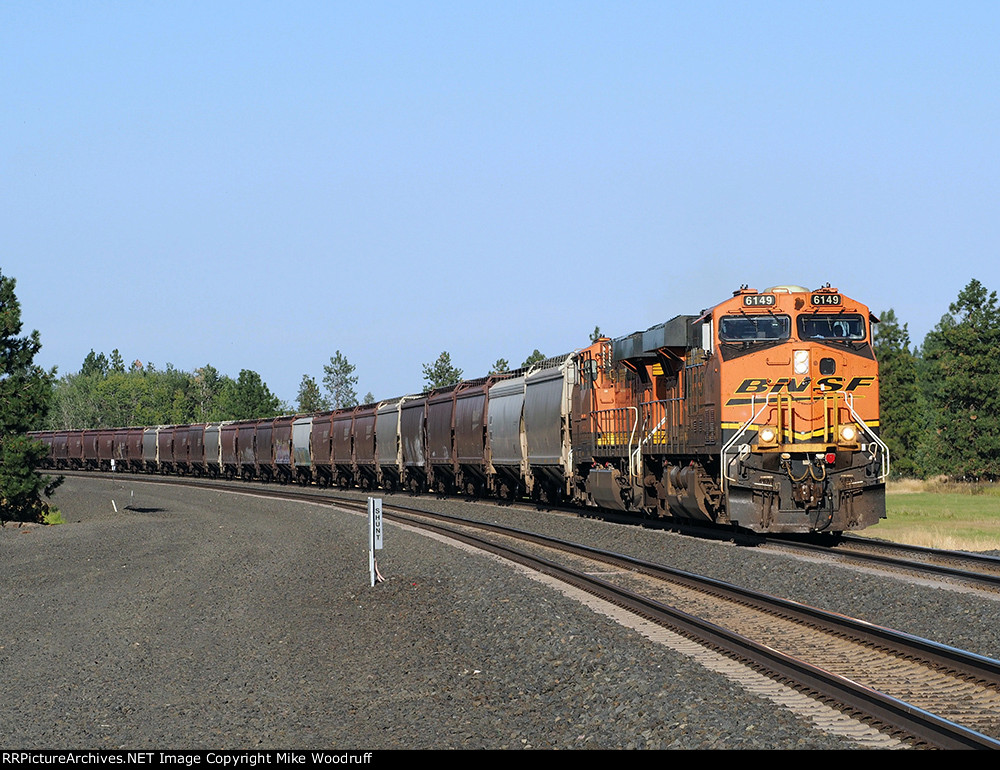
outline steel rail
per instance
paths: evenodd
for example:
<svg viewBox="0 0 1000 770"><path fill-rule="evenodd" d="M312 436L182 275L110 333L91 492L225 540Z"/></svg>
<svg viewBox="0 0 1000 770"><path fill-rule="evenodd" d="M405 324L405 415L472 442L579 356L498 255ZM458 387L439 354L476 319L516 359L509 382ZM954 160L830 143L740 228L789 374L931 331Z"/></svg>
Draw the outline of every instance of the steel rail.
<svg viewBox="0 0 1000 770"><path fill-rule="evenodd" d="M797 550L818 553L840 560L855 560L905 570L980 584L994 590L1000 590L1000 574L991 574L943 564L936 564L925 561L893 557L884 554L868 553L861 550L839 550L835 547L769 537L766 542ZM994 557L910 546L886 541L870 541L862 539L853 539L848 543L859 547L879 548L903 554L909 553L934 558L980 564L1000 570L1000 559Z"/></svg>
<svg viewBox="0 0 1000 770"><path fill-rule="evenodd" d="M933 558L939 558L952 559L982 564L1000 570L1000 556L971 552L958 551L911 545L873 538L866 538L844 534L840 539L840 544L851 546L878 548L906 553L912 553Z"/></svg>
<svg viewBox="0 0 1000 770"><path fill-rule="evenodd" d="M831 632L840 633L846 632L863 641L900 648L905 654L921 658L932 664L959 670L965 675L1000 688L1000 661L865 621L731 584L723 581L636 558L502 525L467 520L445 514L413 510L393 505L388 510L395 508L456 525L487 530L579 555L676 581L700 590L709 590L713 593L766 611L777 612L818 625Z"/></svg>

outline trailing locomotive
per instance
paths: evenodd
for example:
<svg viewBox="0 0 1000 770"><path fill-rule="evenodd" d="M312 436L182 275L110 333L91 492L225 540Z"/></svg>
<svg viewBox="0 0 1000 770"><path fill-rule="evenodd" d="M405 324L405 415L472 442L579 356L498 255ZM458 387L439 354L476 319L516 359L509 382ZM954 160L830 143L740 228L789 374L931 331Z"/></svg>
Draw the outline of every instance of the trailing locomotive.
<svg viewBox="0 0 1000 770"><path fill-rule="evenodd" d="M743 287L726 301L697 315L686 315L615 340L602 338L579 351L524 369L351 409L244 422L36 433L50 448L49 466L220 476L365 488L424 490L579 504L732 525L758 532L841 532L869 527L885 515L884 489L889 467L888 449L878 436L878 370L871 342L871 324L877 321L865 306L828 286L814 291L788 285L760 292Z"/></svg>

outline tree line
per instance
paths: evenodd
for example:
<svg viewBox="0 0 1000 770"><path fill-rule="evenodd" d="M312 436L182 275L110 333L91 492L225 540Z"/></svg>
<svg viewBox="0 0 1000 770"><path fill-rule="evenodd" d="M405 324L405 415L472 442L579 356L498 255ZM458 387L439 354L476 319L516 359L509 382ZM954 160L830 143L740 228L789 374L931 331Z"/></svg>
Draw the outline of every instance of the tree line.
<svg viewBox="0 0 1000 770"><path fill-rule="evenodd" d="M208 364L191 372L182 371L168 364L162 369L137 359L127 366L117 348L108 355L90 350L79 371L57 378L51 376L51 401L46 417L33 427L51 430L201 423L272 417L292 413L309 413L375 403L376 397L369 391L360 401L357 394L358 377L355 367L339 349L331 357L321 380L307 374L302 376L295 405L290 406L275 396L257 372L245 369L234 379ZM443 351L435 361L423 365L424 385L427 390L457 384L463 378L463 370L453 365L449 352ZM546 358L536 348L521 366L528 366ZM499 359L490 373L509 371L507 360Z"/></svg>
<svg viewBox="0 0 1000 770"><path fill-rule="evenodd" d="M144 364L138 359L126 368L119 352L115 349L110 356L92 351L86 357L79 372L66 375L54 381L51 405L44 427L51 430L196 423L275 416L284 413L284 404L271 391L258 373L244 368L236 379L222 374L213 366L206 365L191 372L180 371L169 364L162 370L150 363Z"/></svg>
<svg viewBox="0 0 1000 770"><path fill-rule="evenodd" d="M925 337L921 346L912 346L906 323L901 324L893 309L883 312L874 332L874 347L880 370L880 397L882 436L890 448L892 476L924 478L941 474L954 479L995 481L1000 475L1000 313L996 291L990 291L974 278L959 294L940 321Z"/></svg>

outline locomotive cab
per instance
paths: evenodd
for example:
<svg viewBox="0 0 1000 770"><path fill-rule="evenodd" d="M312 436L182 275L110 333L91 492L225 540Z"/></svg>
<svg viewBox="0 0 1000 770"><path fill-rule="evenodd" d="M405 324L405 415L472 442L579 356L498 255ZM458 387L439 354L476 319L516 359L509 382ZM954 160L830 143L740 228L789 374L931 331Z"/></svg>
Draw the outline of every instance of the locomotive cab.
<svg viewBox="0 0 1000 770"><path fill-rule="evenodd" d="M870 526L884 516L884 487L889 465L888 450L878 435L878 367L871 344L871 324L877 321L866 307L828 286L812 292L800 287L775 287L762 292L744 288L711 312L718 353L717 367L723 396L722 419L721 482L727 502L727 515L732 522L756 531L789 532L838 532Z"/></svg>

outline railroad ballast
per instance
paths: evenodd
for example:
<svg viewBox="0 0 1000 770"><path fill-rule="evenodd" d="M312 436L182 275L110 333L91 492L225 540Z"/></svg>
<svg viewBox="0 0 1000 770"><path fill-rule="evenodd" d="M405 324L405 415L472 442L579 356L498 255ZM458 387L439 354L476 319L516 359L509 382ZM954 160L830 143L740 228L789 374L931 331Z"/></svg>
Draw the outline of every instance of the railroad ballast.
<svg viewBox="0 0 1000 770"><path fill-rule="evenodd" d="M829 286L812 291L794 285L759 291L743 287L729 299L697 315L682 315L646 330L615 339L601 338L581 350L526 368L349 409L242 422L36 433L49 446L49 467L201 475L374 489L442 492L587 505L731 525L759 532L840 532L866 528L885 516L884 488L889 466L888 450L879 437L878 367L870 340L874 318L867 307Z"/></svg>

